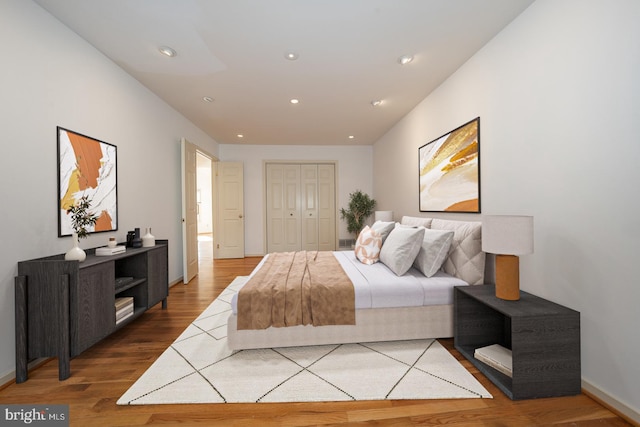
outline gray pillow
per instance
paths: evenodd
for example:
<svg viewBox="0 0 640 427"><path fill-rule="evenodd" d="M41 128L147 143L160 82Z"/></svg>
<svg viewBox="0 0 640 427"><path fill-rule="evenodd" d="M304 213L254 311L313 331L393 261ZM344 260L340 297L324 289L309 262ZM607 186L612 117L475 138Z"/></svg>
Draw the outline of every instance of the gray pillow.
<svg viewBox="0 0 640 427"><path fill-rule="evenodd" d="M380 254L380 261L383 263L397 275L400 276L406 273L411 267L421 247L425 231L425 227L414 228L401 226L397 225L390 233L383 245Z"/></svg>
<svg viewBox="0 0 640 427"><path fill-rule="evenodd" d="M381 235L382 239L382 243L384 243L386 239L395 226L395 222L391 221L390 222L376 221L370 228L377 232L377 233Z"/></svg>
<svg viewBox="0 0 640 427"><path fill-rule="evenodd" d="M413 264L413 266L423 273L427 277L433 276L441 267L448 255L449 250L454 236L454 232L449 230L439 230L425 229L423 240L418 254Z"/></svg>

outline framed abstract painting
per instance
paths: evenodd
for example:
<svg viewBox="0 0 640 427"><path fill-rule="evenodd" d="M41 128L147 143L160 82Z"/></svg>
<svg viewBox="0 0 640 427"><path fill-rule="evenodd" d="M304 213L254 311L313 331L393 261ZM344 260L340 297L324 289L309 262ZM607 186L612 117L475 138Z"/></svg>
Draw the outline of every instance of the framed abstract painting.
<svg viewBox="0 0 640 427"><path fill-rule="evenodd" d="M117 147L113 145L61 127L57 127L58 195L58 237L71 235L73 231L70 216L67 212L69 208L77 203L82 197L86 196L90 203L89 211L98 217L96 224L88 229L89 233L98 232L114 231L118 229L117 180Z"/></svg>
<svg viewBox="0 0 640 427"><path fill-rule="evenodd" d="M419 148L419 211L424 212L455 212L480 213L480 118L478 117L424 145Z"/></svg>

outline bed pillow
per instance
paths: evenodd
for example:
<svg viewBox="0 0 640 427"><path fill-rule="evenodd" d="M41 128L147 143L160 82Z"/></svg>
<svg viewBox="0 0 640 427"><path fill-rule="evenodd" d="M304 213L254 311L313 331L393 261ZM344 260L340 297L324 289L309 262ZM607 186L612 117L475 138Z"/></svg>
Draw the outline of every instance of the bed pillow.
<svg viewBox="0 0 640 427"><path fill-rule="evenodd" d="M395 225L395 222L391 221L390 222L376 221L371 227L372 229L376 231L381 235L383 245L390 232L394 229Z"/></svg>
<svg viewBox="0 0 640 427"><path fill-rule="evenodd" d="M393 271L396 275L401 276L405 274L411 267L417 255L420 250L425 231L424 227L415 228L396 225L387 238L380 252L380 261Z"/></svg>
<svg viewBox="0 0 640 427"><path fill-rule="evenodd" d="M401 219L401 223L402 225L413 226L422 226L426 228L431 228L431 226L433 218L415 217L407 216L403 216Z"/></svg>
<svg viewBox="0 0 640 427"><path fill-rule="evenodd" d="M481 247L481 222L465 221L445 220L433 218L431 229L448 230L454 231L454 235L449 252L449 256L445 260L442 267L443 271L451 275L459 278L472 285L484 283L485 255Z"/></svg>
<svg viewBox="0 0 640 427"><path fill-rule="evenodd" d="M377 231L367 226L366 226L360 233L356 242L355 249L355 256L364 264L371 265L379 261L380 252L382 245L382 237Z"/></svg>
<svg viewBox="0 0 640 427"><path fill-rule="evenodd" d="M427 277L433 276L441 267L447 257L454 235L454 231L437 230L425 229L425 231L421 247L415 260L413 266L423 273Z"/></svg>

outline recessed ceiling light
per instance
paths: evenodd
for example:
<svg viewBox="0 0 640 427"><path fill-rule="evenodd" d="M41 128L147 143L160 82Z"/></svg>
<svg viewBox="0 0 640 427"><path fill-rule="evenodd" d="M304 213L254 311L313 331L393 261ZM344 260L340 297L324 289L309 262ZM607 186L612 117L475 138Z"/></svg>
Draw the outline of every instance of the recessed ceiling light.
<svg viewBox="0 0 640 427"><path fill-rule="evenodd" d="M173 57L177 56L177 52L173 49L171 47L165 46L161 46L159 49L160 52L164 55L169 57Z"/></svg>
<svg viewBox="0 0 640 427"><path fill-rule="evenodd" d="M413 56L409 55L403 55L398 58L398 63L402 65L405 65L409 63L414 59Z"/></svg>
<svg viewBox="0 0 640 427"><path fill-rule="evenodd" d="M243 138L245 136L242 134L237 134L238 139L239 138Z"/></svg>
<svg viewBox="0 0 640 427"><path fill-rule="evenodd" d="M287 60L294 61L298 59L299 58L299 54L295 52L291 51L289 51L285 53L285 57Z"/></svg>
<svg viewBox="0 0 640 427"><path fill-rule="evenodd" d="M376 107L382 104L382 101L380 100L373 100L372 102L371 100L371 105L375 107Z"/></svg>
<svg viewBox="0 0 640 427"><path fill-rule="evenodd" d="M295 99L291 99L290 102L292 104L298 104L299 102L299 100L294 98Z"/></svg>
<svg viewBox="0 0 640 427"><path fill-rule="evenodd" d="M204 96L202 99L207 102L211 103L215 100L212 97L208 96Z"/></svg>
<svg viewBox="0 0 640 427"><path fill-rule="evenodd" d="M351 139L355 139L355 136L353 135L349 135L348 138Z"/></svg>

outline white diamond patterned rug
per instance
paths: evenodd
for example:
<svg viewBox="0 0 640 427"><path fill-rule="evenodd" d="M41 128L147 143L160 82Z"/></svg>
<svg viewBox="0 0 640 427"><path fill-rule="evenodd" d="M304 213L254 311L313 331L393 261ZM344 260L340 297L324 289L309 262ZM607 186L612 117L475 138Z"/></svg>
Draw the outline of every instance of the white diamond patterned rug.
<svg viewBox="0 0 640 427"><path fill-rule="evenodd" d="M226 341L226 322L231 309L231 297L246 279L238 276L176 340L133 385L118 401L119 405L202 403L294 402L405 399L492 398L488 391L436 340L419 340L296 347L233 351L228 348Z"/></svg>

